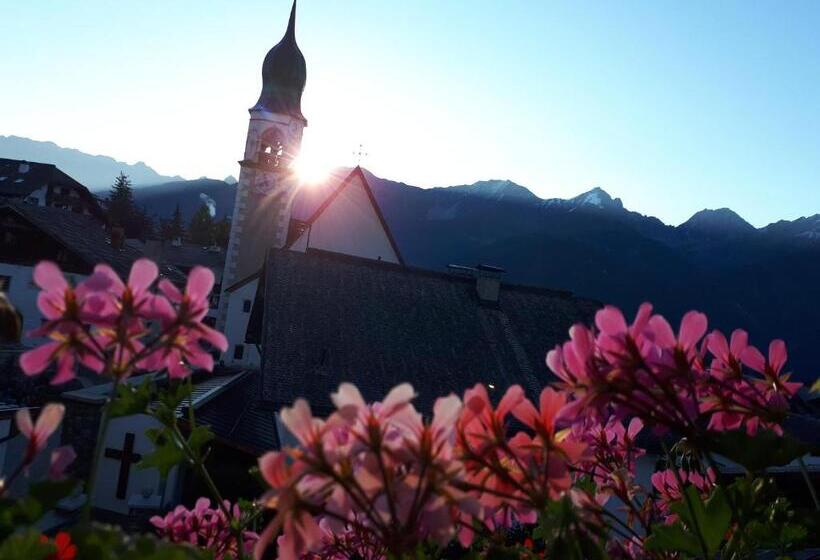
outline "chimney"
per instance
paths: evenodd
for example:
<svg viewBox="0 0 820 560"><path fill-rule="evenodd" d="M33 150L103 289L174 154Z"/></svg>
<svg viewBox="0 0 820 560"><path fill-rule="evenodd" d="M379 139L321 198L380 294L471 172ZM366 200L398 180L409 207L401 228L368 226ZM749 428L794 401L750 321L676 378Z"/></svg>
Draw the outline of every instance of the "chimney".
<svg viewBox="0 0 820 560"><path fill-rule="evenodd" d="M498 304L501 282L501 278L505 271L504 269L490 265L480 264L474 267L452 264L448 264L447 269L450 274L464 278L468 278L475 279L476 292L480 302L487 304L494 305Z"/></svg>
<svg viewBox="0 0 820 560"><path fill-rule="evenodd" d="M479 300L483 303L494 304L498 304L501 282L501 277L505 271L504 269L490 265L480 264L475 267L476 273L476 289Z"/></svg>

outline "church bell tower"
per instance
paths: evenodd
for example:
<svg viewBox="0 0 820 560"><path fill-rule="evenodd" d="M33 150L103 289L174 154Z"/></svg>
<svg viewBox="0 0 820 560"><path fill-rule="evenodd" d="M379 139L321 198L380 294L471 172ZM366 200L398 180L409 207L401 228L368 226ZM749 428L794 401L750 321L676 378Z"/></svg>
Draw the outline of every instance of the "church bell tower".
<svg viewBox="0 0 820 560"><path fill-rule="evenodd" d="M255 273L261 268L268 248L284 246L286 240L292 203L297 187L297 180L291 165L299 152L303 130L307 122L301 111L301 99L306 80L306 62L296 42L295 31L296 4L294 0L285 36L267 54L262 65L262 92L256 104L250 109L250 120L243 159L239 162L241 166L232 221L232 225L222 281L223 289ZM220 319L224 322L225 302L223 297Z"/></svg>

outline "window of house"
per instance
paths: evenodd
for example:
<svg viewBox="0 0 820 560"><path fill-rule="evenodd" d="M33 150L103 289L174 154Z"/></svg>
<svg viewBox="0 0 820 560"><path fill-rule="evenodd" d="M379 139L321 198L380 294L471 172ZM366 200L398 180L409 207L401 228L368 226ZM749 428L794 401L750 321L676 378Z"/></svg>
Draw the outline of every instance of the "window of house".
<svg viewBox="0 0 820 560"><path fill-rule="evenodd" d="M0 275L0 292L7 292L10 290L11 278L10 276Z"/></svg>
<svg viewBox="0 0 820 560"><path fill-rule="evenodd" d="M239 360L243 359L244 351L244 344L238 344L234 346L234 351L233 355L234 359Z"/></svg>
<svg viewBox="0 0 820 560"><path fill-rule="evenodd" d="M243 300L243 312L248 313L252 310L251 309L252 302L250 299L247 299Z"/></svg>

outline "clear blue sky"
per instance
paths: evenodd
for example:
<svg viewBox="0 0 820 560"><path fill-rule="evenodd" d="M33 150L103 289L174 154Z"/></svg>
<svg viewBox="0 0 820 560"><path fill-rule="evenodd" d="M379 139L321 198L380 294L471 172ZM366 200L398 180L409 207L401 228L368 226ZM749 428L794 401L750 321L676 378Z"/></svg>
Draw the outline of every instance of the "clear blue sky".
<svg viewBox="0 0 820 560"><path fill-rule="evenodd" d="M599 185L634 209L677 224L699 209L731 206L755 225L820 212L820 1L736 1L470 1L300 0L296 34L309 66L303 110L309 121L303 152L318 166L349 165L360 141L369 155L363 164L381 176L421 186L459 184L487 178L510 178L544 197L570 196ZM237 175L250 107L259 95L261 59L284 32L290 0L170 1L29 0L4 4L0 51L0 133L26 136L130 161L143 160L162 173L192 177Z"/></svg>

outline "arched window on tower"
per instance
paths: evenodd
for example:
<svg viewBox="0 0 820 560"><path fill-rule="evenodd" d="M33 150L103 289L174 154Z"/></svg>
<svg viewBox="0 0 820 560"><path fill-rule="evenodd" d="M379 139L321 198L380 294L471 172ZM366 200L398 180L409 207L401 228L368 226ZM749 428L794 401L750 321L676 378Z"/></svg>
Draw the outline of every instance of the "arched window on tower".
<svg viewBox="0 0 820 560"><path fill-rule="evenodd" d="M283 165L284 145L277 130L275 129L270 129L262 136L257 161L265 166L277 168Z"/></svg>

